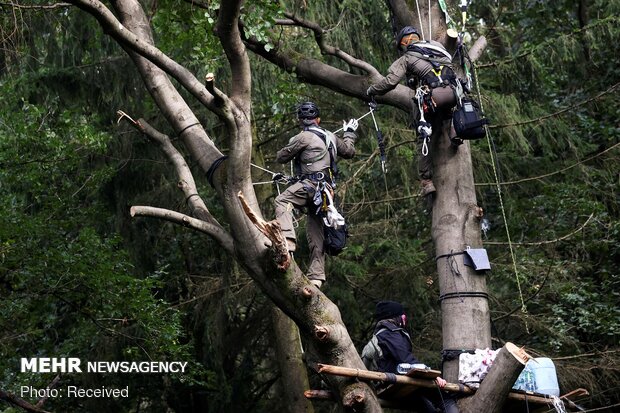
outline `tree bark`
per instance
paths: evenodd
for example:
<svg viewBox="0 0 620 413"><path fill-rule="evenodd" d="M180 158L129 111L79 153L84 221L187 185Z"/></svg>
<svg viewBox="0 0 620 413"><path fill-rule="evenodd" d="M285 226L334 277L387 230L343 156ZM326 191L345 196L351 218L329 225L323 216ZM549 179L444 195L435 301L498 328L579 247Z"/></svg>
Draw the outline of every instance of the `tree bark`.
<svg viewBox="0 0 620 413"><path fill-rule="evenodd" d="M486 377L482 381L480 386L475 395L468 400L464 400L461 404L461 408L463 412L489 413L498 413L502 411L502 407L505 401L520 373L529 359L531 357L521 349L511 343L507 343L498 353Z"/></svg>
<svg viewBox="0 0 620 413"><path fill-rule="evenodd" d="M476 272L473 268L464 265L462 252L469 246L473 248L481 248L480 220L482 216L482 210L477 204L472 169L470 148L468 141L456 148L452 146L448 137L449 129L445 126L440 142L433 142L434 173L433 180L437 190L433 204L432 225L432 233L436 257L448 254L461 253L456 255L446 256L437 259L437 268L439 283L442 314L443 349L447 350L487 348L491 348L491 333L486 281L485 276ZM456 382L458 378L458 359L444 361L442 374L447 381Z"/></svg>
<svg viewBox="0 0 620 413"><path fill-rule="evenodd" d="M295 323L280 310L274 306L272 310L272 319L274 327L274 337L276 345L276 354L281 373L281 377L280 381L282 385L286 409L290 413L313 413L314 409L311 402L304 396L304 392L310 388L306 367L302 358L302 345L298 329Z"/></svg>

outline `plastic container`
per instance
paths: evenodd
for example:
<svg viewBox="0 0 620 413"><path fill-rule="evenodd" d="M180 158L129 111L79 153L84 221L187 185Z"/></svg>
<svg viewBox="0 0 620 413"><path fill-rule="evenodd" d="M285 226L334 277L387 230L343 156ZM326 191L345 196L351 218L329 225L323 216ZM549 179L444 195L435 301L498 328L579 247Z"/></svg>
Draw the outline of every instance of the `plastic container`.
<svg viewBox="0 0 620 413"><path fill-rule="evenodd" d="M548 358L535 358L534 360L527 363L534 377L535 387L535 391L538 393L559 396L560 394L556 371L553 361Z"/></svg>
<svg viewBox="0 0 620 413"><path fill-rule="evenodd" d="M401 363L397 365L397 373L400 374L407 374L410 370L415 368L418 369L430 369L424 364L415 364L405 363Z"/></svg>
<svg viewBox="0 0 620 413"><path fill-rule="evenodd" d="M534 375L532 371L531 366L533 362L532 361L528 361L518 378L513 387L513 389L522 390L532 392L536 391L536 384L534 380Z"/></svg>

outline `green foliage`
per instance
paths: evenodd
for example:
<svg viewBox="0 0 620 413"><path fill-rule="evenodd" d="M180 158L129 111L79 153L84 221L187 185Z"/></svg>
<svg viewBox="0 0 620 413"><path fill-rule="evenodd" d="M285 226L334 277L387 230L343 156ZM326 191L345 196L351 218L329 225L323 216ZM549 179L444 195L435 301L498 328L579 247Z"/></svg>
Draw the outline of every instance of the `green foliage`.
<svg viewBox="0 0 620 413"><path fill-rule="evenodd" d="M167 223L127 219L127 205L155 204L186 212L172 173L157 150L136 133L123 128L109 129L117 109L146 118L164 132L167 128L148 98L130 62L89 16L72 7L20 13L18 23L2 14L2 39L12 46L0 51L0 166L0 355L0 389L14 390L22 383L46 386L52 377L16 374L17 357L41 355L109 359L189 360L191 364L189 375L165 377L67 378L71 382L120 384L129 379L145 410L206 411L222 412L282 410L282 403L273 386L279 386L268 301L214 242ZM598 155L618 142L620 110L617 89L620 71L612 58L618 55L618 2L595 0L589 4L589 20L581 23L574 1L473 2L467 30L488 36L489 46L477 68L483 106L491 121L492 159L487 141L470 142L479 201L492 226L485 238L494 270L487 277L496 343L511 340L538 353L568 359L557 364L561 374L578 367L581 373L559 375L565 390L586 385L601 406L618 400L617 387L603 393L601 382L617 383L618 310L620 235L618 192L618 147ZM439 295L430 224L432 211L417 196L415 137L407 115L382 106L376 116L388 146L388 174L380 172L374 128L369 117L361 121L356 160L342 163L338 195L352 232L348 248L339 256L328 260L328 281L323 290L338 305L354 343L361 349L372 329L375 300L396 299L407 304L415 347L423 361L438 367L441 330ZM260 1L246 2L241 14L246 33L277 49L320 60L354 73L361 73L333 57L322 56L309 29L274 24L287 10L322 26L324 41L385 71L396 56L389 13L382 1ZM321 106L323 126L335 131L344 119L366 113L366 104L309 84L251 54L255 153L272 170L282 170L272 156L298 129L292 113L297 102L310 98ZM169 0L150 4L156 46L200 77L212 71L225 92L230 86L230 70L215 30L220 2L192 3ZM508 246L492 162L496 164L515 257L514 264ZM89 411L132 411L138 400L82 406ZM226 214L202 179L199 190L218 219ZM222 129L198 108L196 112L217 141ZM54 400L49 410L76 411L70 401ZM304 242L295 257L302 266L309 261ZM267 188L262 195L267 206L275 193ZM305 237L303 220L297 236ZM459 15L451 1L451 16Z"/></svg>

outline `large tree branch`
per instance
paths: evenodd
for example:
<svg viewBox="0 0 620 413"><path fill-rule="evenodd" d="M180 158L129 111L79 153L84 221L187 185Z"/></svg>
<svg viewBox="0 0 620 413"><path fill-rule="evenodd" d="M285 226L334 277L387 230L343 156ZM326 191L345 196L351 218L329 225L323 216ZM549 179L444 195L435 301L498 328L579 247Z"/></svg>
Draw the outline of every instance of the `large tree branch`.
<svg viewBox="0 0 620 413"><path fill-rule="evenodd" d="M186 215L175 211L155 207L145 206L132 206L130 209L130 215L133 217L137 216L158 218L194 229L210 236L217 240L222 247L230 254L234 254L234 243L232 237L220 227Z"/></svg>
<svg viewBox="0 0 620 413"><path fill-rule="evenodd" d="M218 17L216 28L216 32L227 56L230 66L232 75L231 96L237 105L245 111L249 110L251 93L251 77L249 60L243 43L240 36L239 25L240 10L243 0L229 0L221 3L220 11Z"/></svg>
<svg viewBox="0 0 620 413"><path fill-rule="evenodd" d="M245 39L248 49L284 70L291 73L295 73L301 80L307 83L323 86L336 92L363 100L368 101L366 91L371 82L369 76L352 74L334 67L315 59L304 57L295 57L278 49L265 50L264 45L254 39ZM385 95L376 97L377 102L391 105L406 111L411 110L411 88L400 85ZM377 79L378 74L372 80Z"/></svg>
<svg viewBox="0 0 620 413"><path fill-rule="evenodd" d="M210 139L194 113L163 70L146 58L126 47L128 53L134 62L148 90L161 111L183 142L202 170L206 172L217 160L222 158L222 154ZM129 0L114 0L113 3L117 9L122 23L134 34L149 44L154 43L148 20L141 6L137 1ZM220 174L215 174L213 181L216 188L220 188ZM219 107L217 100L214 100L214 104Z"/></svg>
<svg viewBox="0 0 620 413"><path fill-rule="evenodd" d="M19 407L26 411L36 413L49 413L41 408L34 405L26 401L11 393L8 393L0 389L0 400L3 400L11 404Z"/></svg>
<svg viewBox="0 0 620 413"><path fill-rule="evenodd" d="M221 3L216 28L216 32L227 56L232 76L232 101L229 109L231 113L230 124L234 126L234 131L230 131L231 148L229 161L228 180L232 185L226 195L226 201L237 202L236 196L237 192L242 191L247 194L252 205L257 205L252 186L250 170L252 143L251 114L251 73L249 59L245 46L242 40L239 25L240 9L244 0L232 0ZM248 227L242 228L247 222L243 213L235 213L235 223L241 223L239 229L244 232L248 231ZM231 211L240 212L239 203Z"/></svg>
<svg viewBox="0 0 620 413"><path fill-rule="evenodd" d="M146 135L149 139L159 145L163 152L173 165L179 179L178 186L183 192L187 203L194 216L202 220L210 223L223 229L214 217L210 213L204 201L199 195L193 175L183 156L173 145L169 137L155 129L145 119L134 120L122 111L116 111L119 116L119 121L123 119L127 120L130 124Z"/></svg>
<svg viewBox="0 0 620 413"><path fill-rule="evenodd" d="M148 59L175 79L204 105L215 113L218 113L218 108L214 103L214 98L206 89L204 85L187 69L173 60L150 43L140 37L124 26L104 4L96 0L69 0L70 3L75 5L94 16L99 22L105 32L125 47L142 56Z"/></svg>

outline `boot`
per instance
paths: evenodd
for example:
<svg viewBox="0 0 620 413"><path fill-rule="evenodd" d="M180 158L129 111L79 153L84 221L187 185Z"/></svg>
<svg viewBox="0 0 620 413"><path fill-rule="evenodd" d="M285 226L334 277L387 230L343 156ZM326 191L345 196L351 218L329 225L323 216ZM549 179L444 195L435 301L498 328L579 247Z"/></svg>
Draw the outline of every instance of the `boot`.
<svg viewBox="0 0 620 413"><path fill-rule="evenodd" d="M296 239L286 238L287 246L289 252L292 253L296 250Z"/></svg>
<svg viewBox="0 0 620 413"><path fill-rule="evenodd" d="M311 279L310 282L320 290L323 283L323 281L321 280Z"/></svg>
<svg viewBox="0 0 620 413"><path fill-rule="evenodd" d="M421 182L421 190L420 194L422 197L426 197L426 196L435 192L436 192L436 190L432 181L433 180L427 179L422 179Z"/></svg>

